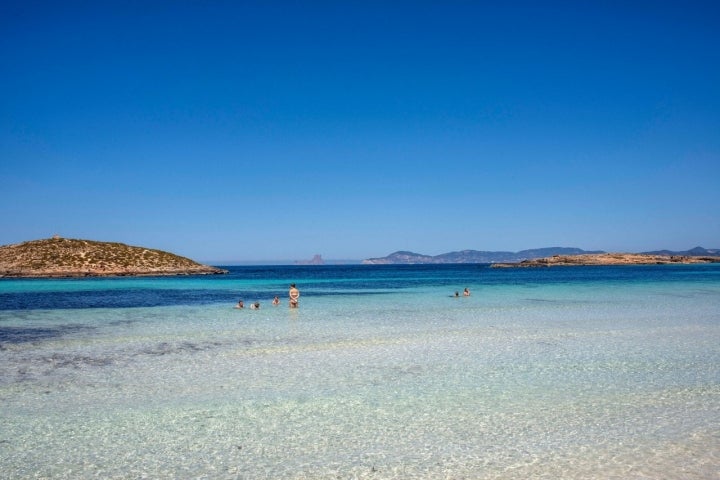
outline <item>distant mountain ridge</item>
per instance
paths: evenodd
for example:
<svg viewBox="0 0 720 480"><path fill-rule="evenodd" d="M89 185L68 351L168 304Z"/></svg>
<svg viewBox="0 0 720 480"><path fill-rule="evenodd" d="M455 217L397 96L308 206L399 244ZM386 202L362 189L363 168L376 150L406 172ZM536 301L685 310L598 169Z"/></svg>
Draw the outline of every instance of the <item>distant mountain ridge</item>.
<svg viewBox="0 0 720 480"><path fill-rule="evenodd" d="M664 250L645 252L640 252L649 255L671 255L694 256L715 256L720 255L720 249L706 249L702 247L698 246L686 251L676 251Z"/></svg>
<svg viewBox="0 0 720 480"><path fill-rule="evenodd" d="M493 263L492 268L544 267L563 266L606 266L639 265L697 264L710 263L720 263L720 256L692 255L673 255L638 253L606 253L602 254L568 255L557 255L541 258L525 260L521 262L503 263Z"/></svg>
<svg viewBox="0 0 720 480"><path fill-rule="evenodd" d="M555 255L570 255L606 253L602 251L586 251L578 248L568 247L548 247L536 249L524 250L518 252L500 251L486 251L468 250L456 251L433 256L425 255L407 251L397 251L385 257L364 259L362 264L439 264L462 263L476 263L519 262L523 260Z"/></svg>
<svg viewBox="0 0 720 480"><path fill-rule="evenodd" d="M466 250L451 252L433 256L426 255L408 251L397 251L385 257L371 258L362 261L363 264L440 264L463 263L509 263L518 262L557 255L576 255L603 254L608 252L599 250L589 251L573 247L546 247L515 252L503 251L488 251ZM651 255L684 256L711 256L720 255L720 249L706 249L702 247L696 247L686 251L676 251L664 250L640 253Z"/></svg>

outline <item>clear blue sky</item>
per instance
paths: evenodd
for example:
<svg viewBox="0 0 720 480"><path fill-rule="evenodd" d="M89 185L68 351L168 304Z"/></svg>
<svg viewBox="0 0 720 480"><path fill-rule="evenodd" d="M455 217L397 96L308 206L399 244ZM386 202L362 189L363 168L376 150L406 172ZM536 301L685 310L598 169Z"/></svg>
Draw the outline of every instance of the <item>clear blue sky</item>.
<svg viewBox="0 0 720 480"><path fill-rule="evenodd" d="M328 259L358 259L380 256L402 249L432 255L460 249L511 250L561 245L618 252L720 246L720 3L712 1L494 2L450 1L426 2L218 2L52 2L20 1L0 5L0 245L59 235L166 249L201 261L305 259L318 252Z"/></svg>

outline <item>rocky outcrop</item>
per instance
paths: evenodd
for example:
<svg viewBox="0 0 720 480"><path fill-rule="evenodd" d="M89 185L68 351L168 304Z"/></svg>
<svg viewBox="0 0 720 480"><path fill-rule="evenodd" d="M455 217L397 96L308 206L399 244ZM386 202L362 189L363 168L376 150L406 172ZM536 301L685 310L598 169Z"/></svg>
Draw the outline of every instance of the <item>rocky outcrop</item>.
<svg viewBox="0 0 720 480"><path fill-rule="evenodd" d="M312 259L308 260L298 260L293 263L296 265L324 265L325 263L320 254L315 254Z"/></svg>
<svg viewBox="0 0 720 480"><path fill-rule="evenodd" d="M720 263L720 257L708 256L666 255L623 253L604 253L602 254L572 255L554 255L549 257L526 260L515 263L496 263L491 266L495 268L522 267L580 266L587 265L644 265L669 264Z"/></svg>
<svg viewBox="0 0 720 480"><path fill-rule="evenodd" d="M164 251L126 245L121 243L95 241L54 237L55 238L32 241L0 247L0 277L76 277L99 276L134 276L220 274L228 271L201 264L187 258L175 255Z"/></svg>

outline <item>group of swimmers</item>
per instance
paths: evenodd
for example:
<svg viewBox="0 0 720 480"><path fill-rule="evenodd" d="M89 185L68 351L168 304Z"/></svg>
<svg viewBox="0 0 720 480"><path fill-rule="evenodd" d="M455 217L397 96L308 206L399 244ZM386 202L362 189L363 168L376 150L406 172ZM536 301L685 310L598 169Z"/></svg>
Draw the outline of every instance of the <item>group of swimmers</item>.
<svg viewBox="0 0 720 480"><path fill-rule="evenodd" d="M290 285L289 296L289 304L290 308L299 308L299 301L300 293L295 284L294 283ZM234 308L239 309L245 309L244 302L241 298L238 302ZM249 309L260 309L260 302L256 301L250 305ZM280 303L279 297L275 296L272 302L272 306L278 306Z"/></svg>
<svg viewBox="0 0 720 480"><path fill-rule="evenodd" d="M300 293L295 284L294 283L290 285L289 294L289 304L290 308L299 308L299 301ZM250 305L249 309L260 309L260 302L256 301ZM237 304L234 308L239 309L245 309L243 300L239 300ZM280 303L278 296L275 296L272 302L272 306L278 306ZM470 296L470 290L466 287L463 291L463 296L468 297ZM454 292L454 297L458 297L460 296L458 291Z"/></svg>
<svg viewBox="0 0 720 480"><path fill-rule="evenodd" d="M245 308L243 300L239 300L235 307L233 308L239 309L243 309ZM256 302L250 304L250 309L259 309L260 307L260 302L256 301Z"/></svg>

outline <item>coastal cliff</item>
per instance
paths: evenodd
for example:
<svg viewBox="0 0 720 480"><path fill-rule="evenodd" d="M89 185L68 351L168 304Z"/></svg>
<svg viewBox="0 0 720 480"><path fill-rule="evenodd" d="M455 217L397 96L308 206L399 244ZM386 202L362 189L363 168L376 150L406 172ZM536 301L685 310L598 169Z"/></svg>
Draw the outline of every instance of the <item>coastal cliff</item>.
<svg viewBox="0 0 720 480"><path fill-rule="evenodd" d="M133 276L223 274L228 271L201 264L187 258L163 251L117 243L55 237L54 238L31 241L0 247L0 277L77 277L100 276Z"/></svg>
<svg viewBox="0 0 720 480"><path fill-rule="evenodd" d="M492 265L493 268L543 267L562 266L637 265L680 264L715 263L720 263L720 256L701 256L679 255L645 254L627 253L605 253L601 254L569 255L554 255L549 257L525 260L517 263L497 263Z"/></svg>

